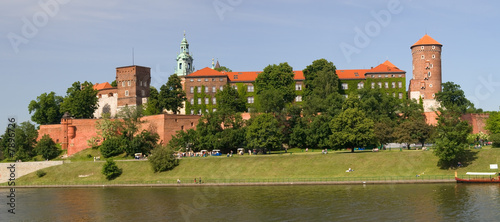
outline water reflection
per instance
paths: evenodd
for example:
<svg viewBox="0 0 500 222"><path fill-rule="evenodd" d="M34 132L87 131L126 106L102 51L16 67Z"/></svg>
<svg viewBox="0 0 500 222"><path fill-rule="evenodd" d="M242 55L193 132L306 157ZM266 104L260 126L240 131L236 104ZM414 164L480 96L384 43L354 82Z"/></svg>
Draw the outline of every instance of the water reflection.
<svg viewBox="0 0 500 222"><path fill-rule="evenodd" d="M8 214L5 204L0 205L0 221L18 221L25 220L48 221L128 221L132 220L151 221L354 221L446 221L454 220L463 221L490 221L499 218L500 200L499 185L434 184L404 185L393 185L276 186L234 187L180 187L158 188L70 188L16 189L17 207L15 216ZM8 193L8 189L0 189L0 199L4 202Z"/></svg>

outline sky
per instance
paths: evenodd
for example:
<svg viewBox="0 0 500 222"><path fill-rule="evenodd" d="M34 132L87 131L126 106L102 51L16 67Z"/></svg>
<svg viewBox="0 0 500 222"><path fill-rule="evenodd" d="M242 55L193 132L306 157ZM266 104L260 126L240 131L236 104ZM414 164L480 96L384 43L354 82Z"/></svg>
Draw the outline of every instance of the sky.
<svg viewBox="0 0 500 222"><path fill-rule="evenodd" d="M134 64L151 67L152 85L159 88L174 71L180 44L185 32L193 56L195 69L210 67L213 58L234 71L261 71L268 65L286 62L296 70L302 70L315 60L324 58L334 63L337 69L360 69L374 67L387 60L407 72L407 87L412 75L412 60L410 46L427 34L442 44L442 82L450 81L460 85L467 97L476 107L489 111L499 111L500 77L495 71L495 65L500 59L498 51L500 35L499 19L500 2L494 1L377 0L367 1L335 0L187 0L180 1L162 0L133 1L129 0L25 0L21 1L5 0L0 2L0 102L0 128L7 125L7 118L16 116L19 123L30 120L28 104L42 93L54 91L58 95L64 96L73 82L89 81L93 83L111 82L115 80L115 68Z"/></svg>

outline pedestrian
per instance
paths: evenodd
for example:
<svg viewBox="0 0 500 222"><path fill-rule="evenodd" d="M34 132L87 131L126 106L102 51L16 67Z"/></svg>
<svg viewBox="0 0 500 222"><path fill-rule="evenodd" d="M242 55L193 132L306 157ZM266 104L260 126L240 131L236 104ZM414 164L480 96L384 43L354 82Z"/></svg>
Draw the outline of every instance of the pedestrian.
<svg viewBox="0 0 500 222"><path fill-rule="evenodd" d="M177 183L180 184L181 183L180 179L177 179Z"/></svg>
<svg viewBox="0 0 500 222"><path fill-rule="evenodd" d="M194 180L195 185L197 182L195 177Z"/></svg>
<svg viewBox="0 0 500 222"><path fill-rule="evenodd" d="M199 179L199 183L201 184L202 183L201 176Z"/></svg>

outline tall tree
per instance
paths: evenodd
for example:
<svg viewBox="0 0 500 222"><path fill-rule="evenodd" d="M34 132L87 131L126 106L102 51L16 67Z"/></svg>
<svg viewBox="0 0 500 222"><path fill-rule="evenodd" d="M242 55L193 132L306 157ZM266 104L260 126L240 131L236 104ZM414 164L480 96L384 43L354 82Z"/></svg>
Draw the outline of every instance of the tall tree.
<svg viewBox="0 0 500 222"><path fill-rule="evenodd" d="M373 143L375 138L374 133L374 122L370 119L365 116L364 112L356 108L348 108L340 114L333 119L330 123L330 127L332 131L332 135L330 137L330 141L333 147L337 149L344 148L351 148L351 152L354 152L354 148L357 147L369 145Z"/></svg>
<svg viewBox="0 0 500 222"><path fill-rule="evenodd" d="M330 126L330 122L332 121L333 117L330 115L319 115L312 117L312 120L309 125L307 132L307 147L315 149L321 148L322 149L327 148L331 146L330 140L330 136L332 133Z"/></svg>
<svg viewBox="0 0 500 222"><path fill-rule="evenodd" d="M394 97L390 95L388 95L380 89L368 89L364 88L357 91L360 103L360 107L365 113L367 117L375 121L380 121L389 119L391 121L395 120L398 116L396 112L400 106L400 101Z"/></svg>
<svg viewBox="0 0 500 222"><path fill-rule="evenodd" d="M31 120L41 125L50 124L55 124L60 123L63 113L60 112L60 107L63 100L62 96L56 96L54 91L49 93L44 93L37 97L37 99L31 101L28 107L30 115L33 111L33 114Z"/></svg>
<svg viewBox="0 0 500 222"><path fill-rule="evenodd" d="M176 74L172 74L169 78L166 84L162 85L160 89L159 98L159 104L161 109L171 110L175 114L179 113L181 108L183 108L183 103L186 99L186 93L182 88L181 79Z"/></svg>
<svg viewBox="0 0 500 222"><path fill-rule="evenodd" d="M244 97L240 97L238 91L229 85L224 85L223 90L219 90L215 95L217 103L217 112L228 113L245 112L246 110L246 102Z"/></svg>
<svg viewBox="0 0 500 222"><path fill-rule="evenodd" d="M250 123L247 127L246 137L247 141L247 147L254 149L264 149L268 151L277 150L281 149L282 143L282 131L279 126L279 124L275 117L271 114L267 113L264 113L250 119Z"/></svg>
<svg viewBox="0 0 500 222"><path fill-rule="evenodd" d="M2 137L0 144L1 150L2 148L4 158L7 158L13 160L20 160L24 161L31 160L32 157L36 155L36 151L34 149L36 144L36 140L38 136L38 132L36 128L32 123L28 122L23 122L18 125L17 124L14 130L15 134L14 140L15 138L15 148L14 146L15 153L14 157L10 157L9 152L9 140L11 135L13 135L11 130L10 132L8 127L5 133Z"/></svg>
<svg viewBox="0 0 500 222"><path fill-rule="evenodd" d="M154 87L151 86L150 89L150 95L146 104L145 107L144 115L154 115L159 114L163 111L162 110L160 106L159 94L158 90Z"/></svg>
<svg viewBox="0 0 500 222"><path fill-rule="evenodd" d="M311 65L307 66L303 71L305 79L304 84L305 84L303 100L304 102L304 109L307 114L315 115L318 113L326 112L329 107L324 100L329 97L333 94L338 93L339 88L338 83L338 77L336 73L336 67L330 62L325 59L314 60Z"/></svg>
<svg viewBox="0 0 500 222"><path fill-rule="evenodd" d="M48 134L46 134L42 136L42 138L38 142L35 147L35 150L37 154L41 155L45 159L49 159L49 160L57 157L62 151L62 150L57 147L56 144Z"/></svg>
<svg viewBox="0 0 500 222"><path fill-rule="evenodd" d="M85 81L84 83L76 82L72 84L72 87L68 88L66 98L65 96L61 105L61 113L69 112L73 117L78 118L93 118L94 112L98 107L97 103L98 101L97 94L97 90L94 89L92 83Z"/></svg>
<svg viewBox="0 0 500 222"><path fill-rule="evenodd" d="M438 165L442 168L448 168L452 166L458 162L465 160L465 150L468 145L467 138L470 133L471 133L472 129L470 125L467 122L460 119L461 113L452 110L448 110L440 109L440 114L438 118L438 124L436 129L437 133L435 141L435 149L434 154L439 158Z"/></svg>
<svg viewBox="0 0 500 222"><path fill-rule="evenodd" d="M255 90L257 102L259 104L261 112L274 112L277 110L282 110L285 106L285 104L291 103L295 98L295 85L293 69L287 62L276 65L276 64L267 66L258 76L255 81Z"/></svg>
<svg viewBox="0 0 500 222"><path fill-rule="evenodd" d="M500 112L490 112L489 115L489 117L486 122L486 129L492 134L500 134Z"/></svg>
<svg viewBox="0 0 500 222"><path fill-rule="evenodd" d="M456 112L465 113L467 112L472 113L477 112L473 105L466 97L464 92L459 85L452 82L446 82L442 84L442 88L443 88L441 92L436 93L436 99L440 102L442 106L449 110L455 110Z"/></svg>

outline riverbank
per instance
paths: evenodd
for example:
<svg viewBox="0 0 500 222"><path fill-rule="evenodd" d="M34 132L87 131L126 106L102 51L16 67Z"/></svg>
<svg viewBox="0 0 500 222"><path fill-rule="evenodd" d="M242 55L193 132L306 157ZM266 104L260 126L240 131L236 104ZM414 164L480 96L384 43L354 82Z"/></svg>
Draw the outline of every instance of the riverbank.
<svg viewBox="0 0 500 222"><path fill-rule="evenodd" d="M399 183L396 181L413 181L446 182L453 181L455 169L443 170L436 166L437 158L429 151L414 150L406 151L394 151L368 152L331 152L327 154L316 152L268 155L220 157L200 157L184 158L180 161L180 165L171 171L154 174L148 161L118 161L117 166L123 169L123 174L114 180L108 182L101 173L103 162L83 161L74 161L45 169L46 175L38 179L35 172L16 179L16 187L29 186L94 186L98 187L107 186L178 186L176 181L180 178L182 186L189 186L194 185L194 178L201 179L205 184L224 185L252 185L256 184L271 185L275 184L280 185L303 183L356 184L364 182L381 181L385 183ZM472 161L462 168L457 169L459 175L469 171L487 171L491 163L498 163L499 149L486 149L482 150L471 150ZM349 172L350 167L353 171Z"/></svg>

